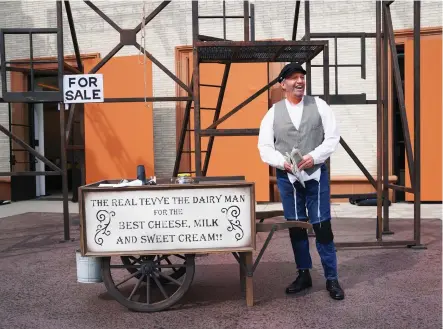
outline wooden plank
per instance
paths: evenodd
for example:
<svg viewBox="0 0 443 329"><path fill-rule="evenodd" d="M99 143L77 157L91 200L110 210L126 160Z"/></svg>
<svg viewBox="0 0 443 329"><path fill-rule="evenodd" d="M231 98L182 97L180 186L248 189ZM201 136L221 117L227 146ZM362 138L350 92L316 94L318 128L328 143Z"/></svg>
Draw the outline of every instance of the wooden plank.
<svg viewBox="0 0 443 329"><path fill-rule="evenodd" d="M282 230L295 227L310 229L312 228L312 224L311 224L307 222L299 221L283 221L285 222L264 223L256 223L256 232L269 232L273 229L278 230Z"/></svg>

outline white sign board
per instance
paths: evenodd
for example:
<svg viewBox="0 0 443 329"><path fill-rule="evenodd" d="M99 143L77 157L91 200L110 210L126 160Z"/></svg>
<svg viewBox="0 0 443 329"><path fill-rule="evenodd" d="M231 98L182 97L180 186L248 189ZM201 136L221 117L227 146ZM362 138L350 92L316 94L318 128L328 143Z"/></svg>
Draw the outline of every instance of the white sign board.
<svg viewBox="0 0 443 329"><path fill-rule="evenodd" d="M130 252L183 251L196 252L211 249L217 250L226 249L230 251L253 250L255 239L255 203L253 189L253 184L245 186L234 186L169 189L133 189L105 191L83 191L83 218L84 234L86 239L85 254L94 255Z"/></svg>
<svg viewBox="0 0 443 329"><path fill-rule="evenodd" d="M64 103L95 103L104 101L103 84L103 74L79 74L77 75L64 75L63 80Z"/></svg>

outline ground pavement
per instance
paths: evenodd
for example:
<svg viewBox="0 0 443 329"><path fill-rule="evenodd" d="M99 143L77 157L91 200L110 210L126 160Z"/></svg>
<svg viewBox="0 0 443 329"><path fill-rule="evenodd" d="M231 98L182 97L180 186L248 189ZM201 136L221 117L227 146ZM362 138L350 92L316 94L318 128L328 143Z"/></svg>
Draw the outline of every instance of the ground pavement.
<svg viewBox="0 0 443 329"><path fill-rule="evenodd" d="M63 237L63 223L60 204L53 201L48 205L41 201L23 202L0 207L0 328L68 329L151 328L194 328L292 328L442 328L441 297L442 256L441 252L442 230L441 212L434 210L436 217L423 211L422 240L428 248L423 251L404 248L338 249L340 281L346 292L346 299L342 301L331 300L326 291L319 258L315 248L315 240L311 238L312 255L314 266L312 273L314 287L310 291L299 296L285 296L284 289L296 275L287 231L276 232L254 275L254 307L248 309L239 287L238 266L231 254L218 254L196 258L196 274L191 288L180 302L170 310L150 314L130 312L109 297L103 284L81 284L76 282L75 250L79 247L78 216L75 212L76 204L72 204L72 242L58 243ZM361 241L374 239L375 222L372 216L361 216L362 207L341 204L334 206L334 230L337 241ZM384 239L412 239L412 211L408 212L407 220L397 217L392 206L390 229L396 233ZM258 233L257 248L262 246L266 233ZM375 207L364 207L369 215L376 211ZM344 212L346 206L350 211Z"/></svg>

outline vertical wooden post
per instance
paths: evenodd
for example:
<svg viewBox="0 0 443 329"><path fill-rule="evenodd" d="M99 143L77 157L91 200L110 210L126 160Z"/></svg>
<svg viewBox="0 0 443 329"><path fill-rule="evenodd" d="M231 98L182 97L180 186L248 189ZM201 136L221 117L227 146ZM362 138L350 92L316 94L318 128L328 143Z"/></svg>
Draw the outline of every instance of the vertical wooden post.
<svg viewBox="0 0 443 329"><path fill-rule="evenodd" d="M251 276L247 275L246 276L246 302L248 307L252 307L254 305L253 290L253 277L251 273ZM252 252L248 252L246 253L245 254L245 261L246 267L247 269L252 271L253 263L253 256Z"/></svg>

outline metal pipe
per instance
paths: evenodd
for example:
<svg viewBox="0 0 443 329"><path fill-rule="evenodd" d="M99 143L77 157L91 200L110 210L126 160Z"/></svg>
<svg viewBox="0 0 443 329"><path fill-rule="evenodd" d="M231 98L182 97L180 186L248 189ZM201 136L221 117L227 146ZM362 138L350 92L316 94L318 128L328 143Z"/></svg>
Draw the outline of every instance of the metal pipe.
<svg viewBox="0 0 443 329"><path fill-rule="evenodd" d="M311 33L310 36L312 38L359 38L359 39L363 37L366 38L376 38L376 33L355 32L330 32L328 33Z"/></svg>
<svg viewBox="0 0 443 329"><path fill-rule="evenodd" d="M262 46L269 47L292 46L304 46L309 47L316 46L320 46L318 51L321 52L324 46L328 42L323 40L301 41L294 41L286 40L282 41L278 40L274 41L225 41L203 42L195 42L195 45L200 48L207 47L227 47L231 48L240 47L253 47ZM314 58L314 55L310 58Z"/></svg>
<svg viewBox="0 0 443 329"><path fill-rule="evenodd" d="M202 16L198 16L199 19L223 19L223 16L209 15L204 15ZM230 19L243 19L246 17L243 15L226 15L225 18ZM250 16L247 17L250 18ZM199 0L195 0L197 1Z"/></svg>
<svg viewBox="0 0 443 329"><path fill-rule="evenodd" d="M138 102L170 102L183 101L187 101L192 100L192 97L181 96L179 97L147 97L146 99L143 97L118 98L104 98L104 102L107 103L117 103Z"/></svg>
<svg viewBox="0 0 443 329"><path fill-rule="evenodd" d="M70 2L68 1L64 1L65 5L66 12L70 29L72 39L76 58L77 66L79 70L83 73L84 69L81 57L77 38L76 33L74 22L71 9Z"/></svg>
<svg viewBox="0 0 443 329"><path fill-rule="evenodd" d="M250 31L251 37L250 35L251 41L255 41L255 6L254 4L250 4L250 15L251 19L250 26Z"/></svg>
<svg viewBox="0 0 443 329"><path fill-rule="evenodd" d="M329 55L329 43L327 42L324 47L323 52L323 87L324 91L323 93L324 101L329 104L330 102L330 84Z"/></svg>
<svg viewBox="0 0 443 329"><path fill-rule="evenodd" d="M193 87L194 109L194 136L195 140L194 144L195 156L195 176L202 176L201 153L201 138L200 131L201 127L200 116L200 85L199 58L197 48L195 45L198 40L199 31L198 10L198 1L192 1L192 17L193 45Z"/></svg>
<svg viewBox="0 0 443 329"><path fill-rule="evenodd" d="M219 118L223 101L230 70L231 64L226 64L224 74L222 80L222 84L219 93L219 95L214 116L213 122L216 122ZM208 170L209 162L212 151L214 140L214 136L212 135L209 139L206 152L205 159L203 166L203 176L206 176L207 170Z"/></svg>
<svg viewBox="0 0 443 329"><path fill-rule="evenodd" d="M118 43L104 58L100 60L100 62L95 65L88 73L90 74L94 74L95 73L109 61L114 55L118 53L119 50L123 48L124 45L122 43Z"/></svg>
<svg viewBox="0 0 443 329"><path fill-rule="evenodd" d="M361 79L366 79L366 49L365 38L363 34L362 33L361 40Z"/></svg>
<svg viewBox="0 0 443 329"><path fill-rule="evenodd" d="M58 29L56 28L10 28L6 29L2 29L5 34L27 34L31 33L46 34L53 34L57 33Z"/></svg>
<svg viewBox="0 0 443 329"><path fill-rule="evenodd" d="M223 0L223 39L226 40L226 2L227 1Z"/></svg>
<svg viewBox="0 0 443 329"><path fill-rule="evenodd" d="M200 131L201 135L204 136L258 136L259 132L259 128L243 129L239 128L241 129L205 129Z"/></svg>
<svg viewBox="0 0 443 329"><path fill-rule="evenodd" d="M329 58L329 42L326 43L323 49L323 87L324 91L323 93L324 101L328 104L330 104L330 79ZM331 158L326 159L326 165L328 169L327 171L328 173L328 180L330 183L331 175ZM331 189L330 188L329 191L329 195L331 191Z"/></svg>
<svg viewBox="0 0 443 329"><path fill-rule="evenodd" d="M340 143L345 150L356 164L363 173L374 188L376 189L376 182L375 180L369 172L361 162L352 150L348 145L343 139L341 136L340 141Z"/></svg>
<svg viewBox="0 0 443 329"><path fill-rule="evenodd" d="M335 242L336 249L337 248L351 248L372 247L395 247L393 246L403 247L411 245L415 241L405 240L400 240L396 241L379 241L357 242Z"/></svg>
<svg viewBox="0 0 443 329"><path fill-rule="evenodd" d="M73 124L76 106L75 102L74 104L70 104L69 114L68 121L66 127L66 131L65 136L67 146L69 144L69 140L71 135L71 131L73 130Z"/></svg>
<svg viewBox="0 0 443 329"><path fill-rule="evenodd" d="M421 226L420 228L421 212L420 206L421 200L421 148L420 144L421 138L421 121L420 114L421 90L420 61L421 57L420 50L420 39L421 17L420 18L421 5L420 1L414 1L414 33L413 37L414 51L414 71L413 75L414 79L414 184L414 238L416 246L421 244Z"/></svg>
<svg viewBox="0 0 443 329"><path fill-rule="evenodd" d="M136 42L135 41L134 45L137 49L141 49L142 52L155 64L165 73L179 85L186 91L187 91L191 96L192 92L184 82L182 81L173 73L167 68L150 53Z"/></svg>
<svg viewBox="0 0 443 329"><path fill-rule="evenodd" d="M162 3L158 5L156 9L155 9L146 17L144 21L144 25L146 25L158 15L171 1L170 0L168 1L163 1ZM134 30L136 34L141 30L142 26L142 25L140 22L135 28Z"/></svg>
<svg viewBox="0 0 443 329"><path fill-rule="evenodd" d="M183 149L190 119L190 115L192 102L192 97L191 99L187 101L184 114L183 123L181 129L176 155L176 159L173 172L173 177L176 177L178 173L180 166L181 162L181 158L183 151ZM193 80L191 80L190 87L190 89L193 89Z"/></svg>
<svg viewBox="0 0 443 329"><path fill-rule="evenodd" d="M335 70L335 94L337 95L339 94L338 89L338 52L338 44L336 36L334 39L334 58L335 66L334 64Z"/></svg>
<svg viewBox="0 0 443 329"><path fill-rule="evenodd" d="M249 41L250 39L249 32L250 34L249 19L249 1L243 1L244 11L244 41Z"/></svg>
<svg viewBox="0 0 443 329"><path fill-rule="evenodd" d="M59 103L60 119L60 134L61 146L60 144L61 158L62 187L63 197L63 207L64 229L64 241L70 240L70 221L68 199L68 188L67 165L66 151L65 134L65 111L63 103ZM57 42L58 64L58 72L59 74L58 78L60 95L62 98L63 92L64 59L63 34L63 19L62 2L57 0Z"/></svg>
<svg viewBox="0 0 443 329"><path fill-rule="evenodd" d="M2 34L0 30L0 66L1 65L0 69L2 85L2 94L3 98L6 96L7 92L7 85L6 66L6 62L5 47L6 49L4 33L3 32Z"/></svg>
<svg viewBox="0 0 443 329"><path fill-rule="evenodd" d="M215 127L223 122L233 115L260 95L271 87L277 82L278 78L276 78L273 80L265 86L263 87L251 96L221 118L210 125L207 129L214 129Z"/></svg>
<svg viewBox="0 0 443 329"><path fill-rule="evenodd" d="M34 58L33 51L33 37L31 33L29 33L30 51L30 86L31 91L34 91L34 69L33 56Z"/></svg>
<svg viewBox="0 0 443 329"><path fill-rule="evenodd" d="M58 171L42 171L44 172L38 171L21 171L19 172L0 172L0 177L11 176L58 176L62 174ZM24 162L27 163L29 162Z"/></svg>
<svg viewBox="0 0 443 329"><path fill-rule="evenodd" d="M10 170L12 173L13 168L12 161L13 155L12 138L8 138L9 142L9 151L10 159L9 157L10 166ZM11 103L8 103L8 123L9 129L8 131L12 133L12 114Z"/></svg>
<svg viewBox="0 0 443 329"><path fill-rule="evenodd" d="M388 188L390 188L394 190L397 190L410 193L414 193L414 189L413 189L409 187L402 186L394 184L388 184Z"/></svg>
<svg viewBox="0 0 443 329"><path fill-rule="evenodd" d="M300 5L301 1L299 0L296 1L296 2L294 18L293 28L292 39L294 42L296 39L297 29L298 25L299 13L300 9Z"/></svg>
<svg viewBox="0 0 443 329"><path fill-rule="evenodd" d="M377 189L377 214L376 237L378 241L382 241L382 170L382 163L383 159L382 148L382 140L383 136L381 127L382 123L382 113L381 68L381 3L379 0L376 4L376 76L377 100Z"/></svg>
<svg viewBox="0 0 443 329"><path fill-rule="evenodd" d="M29 145L23 141L9 130L4 127L4 126L0 124L0 132L4 133L6 135L12 140L14 141L23 148L50 167L52 169L56 171L61 171L61 169L34 149Z"/></svg>
<svg viewBox="0 0 443 329"><path fill-rule="evenodd" d="M389 192L388 188L389 180L389 149L388 145L389 139L388 110L389 93L388 62L388 40L387 25L385 17L386 15L386 7L383 1L382 5L383 39L383 64L382 62L383 70L383 117L382 121L383 125L383 192L383 234L390 234L389 225Z"/></svg>
<svg viewBox="0 0 443 329"><path fill-rule="evenodd" d="M390 47L391 59L396 87L397 94L400 111L401 120L403 129L406 153L411 183L412 187L415 188L414 175L414 160L411 141L410 135L407 115L406 111L405 102L404 92L402 84L395 42L395 38L393 30L392 21L389 7L385 7L386 11L385 20L386 20L387 34Z"/></svg>
<svg viewBox="0 0 443 329"><path fill-rule="evenodd" d="M310 41L309 43L311 37L310 32L310 12L309 1L304 1L305 17L305 39L309 45ZM306 64L306 70L307 76L306 91L308 95L312 95L312 89L311 68L311 61L309 60Z"/></svg>
<svg viewBox="0 0 443 329"><path fill-rule="evenodd" d="M123 31L122 30L116 23L105 14L97 7L90 1L84 1L89 7L95 11L98 15L102 17L102 19L106 21L109 24L116 30L119 32Z"/></svg>

